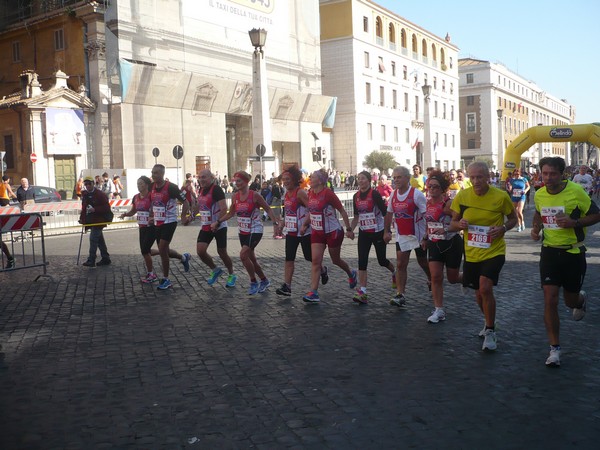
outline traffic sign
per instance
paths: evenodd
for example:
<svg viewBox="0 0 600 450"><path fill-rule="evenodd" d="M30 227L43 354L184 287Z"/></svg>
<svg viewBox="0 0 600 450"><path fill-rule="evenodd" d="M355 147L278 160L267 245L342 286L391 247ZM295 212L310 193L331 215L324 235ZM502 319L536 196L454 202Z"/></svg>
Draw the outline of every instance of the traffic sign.
<svg viewBox="0 0 600 450"><path fill-rule="evenodd" d="M37 160L37 155L35 153L31 153L30 155L30 159L32 163L35 163Z"/></svg>
<svg viewBox="0 0 600 450"><path fill-rule="evenodd" d="M159 156L160 152L159 148L156 147L152 149L152 153L153 157L157 158Z"/></svg>
<svg viewBox="0 0 600 450"><path fill-rule="evenodd" d="M262 157L264 157L266 153L266 149L265 145L261 144L258 144L256 148L256 152L257 156Z"/></svg>
<svg viewBox="0 0 600 450"><path fill-rule="evenodd" d="M178 160L182 158L183 156L183 149L180 145L176 145L173 149L173 156Z"/></svg>
<svg viewBox="0 0 600 450"><path fill-rule="evenodd" d="M261 158L260 156L249 156L248 159L249 161L253 161L257 162L261 160L264 162L271 162L275 161L275 157L273 156L265 156Z"/></svg>

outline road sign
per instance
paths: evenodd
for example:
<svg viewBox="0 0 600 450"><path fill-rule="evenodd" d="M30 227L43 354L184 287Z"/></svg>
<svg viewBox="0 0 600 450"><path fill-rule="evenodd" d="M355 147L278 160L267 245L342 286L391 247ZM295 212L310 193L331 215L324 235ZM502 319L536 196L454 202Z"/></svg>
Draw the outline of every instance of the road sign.
<svg viewBox="0 0 600 450"><path fill-rule="evenodd" d="M156 147L152 149L152 153L153 157L157 158L159 156L160 152L159 148Z"/></svg>
<svg viewBox="0 0 600 450"><path fill-rule="evenodd" d="M173 156L178 160L182 158L183 156L183 149L180 145L176 145L173 149Z"/></svg>
<svg viewBox="0 0 600 450"><path fill-rule="evenodd" d="M264 156L266 153L266 148L263 144L259 144L256 148L256 154L260 157L264 157Z"/></svg>
<svg viewBox="0 0 600 450"><path fill-rule="evenodd" d="M257 161L271 162L275 161L275 157L273 156L265 156L261 158L260 156L249 156L248 159L250 161Z"/></svg>
<svg viewBox="0 0 600 450"><path fill-rule="evenodd" d="M30 159L32 163L35 163L37 160L37 155L35 153L31 153L30 155Z"/></svg>

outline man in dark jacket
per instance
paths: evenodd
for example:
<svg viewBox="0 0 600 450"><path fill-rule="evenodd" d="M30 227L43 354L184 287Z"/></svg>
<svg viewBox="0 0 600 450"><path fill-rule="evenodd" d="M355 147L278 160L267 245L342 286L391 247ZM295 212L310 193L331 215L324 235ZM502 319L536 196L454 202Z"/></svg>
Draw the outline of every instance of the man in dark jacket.
<svg viewBox="0 0 600 450"><path fill-rule="evenodd" d="M111 210L107 195L95 188L93 177L86 177L84 180L84 188L82 191L82 208L79 223L86 225L86 230L90 230L90 241L89 256L86 262L82 266L91 267L106 265L111 263L110 256L107 249L103 234L103 228L107 225L93 225L96 224L102 224L108 221L107 215ZM96 256L98 248L100 249L101 260L96 264Z"/></svg>

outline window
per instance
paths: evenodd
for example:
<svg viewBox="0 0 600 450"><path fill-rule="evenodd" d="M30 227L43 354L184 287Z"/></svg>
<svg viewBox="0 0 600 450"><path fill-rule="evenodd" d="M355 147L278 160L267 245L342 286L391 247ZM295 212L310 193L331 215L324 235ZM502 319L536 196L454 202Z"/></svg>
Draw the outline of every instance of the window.
<svg viewBox="0 0 600 450"><path fill-rule="evenodd" d="M371 103L371 85L370 83L366 83L366 103L369 104Z"/></svg>
<svg viewBox="0 0 600 450"><path fill-rule="evenodd" d="M397 100L397 90L394 89L392 92L392 108L394 109L398 109Z"/></svg>
<svg viewBox="0 0 600 450"><path fill-rule="evenodd" d="M475 133L476 131L475 117L475 113L468 113L466 115L467 129L467 133Z"/></svg>
<svg viewBox="0 0 600 450"><path fill-rule="evenodd" d="M452 96L454 92L453 83L450 83L450 93Z"/></svg>
<svg viewBox="0 0 600 450"><path fill-rule="evenodd" d="M469 139L468 142L468 149L474 149L476 148L475 143L475 139Z"/></svg>
<svg viewBox="0 0 600 450"><path fill-rule="evenodd" d="M446 92L446 85L445 80L442 80L442 92Z"/></svg>
<svg viewBox="0 0 600 450"><path fill-rule="evenodd" d="M447 134L444 134L444 147L447 147L448 145L448 141L447 137L448 138Z"/></svg>
<svg viewBox="0 0 600 450"><path fill-rule="evenodd" d="M378 16L376 19L376 36L379 38L383 38L383 25L381 17Z"/></svg>
<svg viewBox="0 0 600 450"><path fill-rule="evenodd" d="M467 96L467 105L469 106L473 106L474 104L474 96Z"/></svg>
<svg viewBox="0 0 600 450"><path fill-rule="evenodd" d="M379 93L379 105L381 106L385 106L385 96L384 87L382 86L380 86Z"/></svg>
<svg viewBox="0 0 600 450"><path fill-rule="evenodd" d="M442 105L443 109L442 107L442 119L446 119L447 114L446 105L444 102Z"/></svg>
<svg viewBox="0 0 600 450"><path fill-rule="evenodd" d="M395 44L396 40L396 34L394 25L391 23L390 22L389 29L389 42Z"/></svg>
<svg viewBox="0 0 600 450"><path fill-rule="evenodd" d="M398 127L394 127L394 142L397 143L399 142L399 131Z"/></svg>
<svg viewBox="0 0 600 450"><path fill-rule="evenodd" d="M392 76L396 77L396 64L393 60L391 63Z"/></svg>
<svg viewBox="0 0 600 450"><path fill-rule="evenodd" d="M404 111L408 111L409 109L409 97L408 93L404 93Z"/></svg>
<svg viewBox="0 0 600 450"><path fill-rule="evenodd" d="M454 105L451 105L450 114L450 120L453 121L454 121Z"/></svg>
<svg viewBox="0 0 600 450"><path fill-rule="evenodd" d="M409 128L405 128L405 141L406 143L410 143L410 132Z"/></svg>
<svg viewBox="0 0 600 450"><path fill-rule="evenodd" d="M372 140L373 139L372 132L372 125L371 123L367 123L367 138L368 140Z"/></svg>
<svg viewBox="0 0 600 450"><path fill-rule="evenodd" d="M386 129L385 125L381 125L381 140L384 141L386 140Z"/></svg>
<svg viewBox="0 0 600 450"><path fill-rule="evenodd" d="M434 117L438 117L438 102L436 101L434 101Z"/></svg>
<svg viewBox="0 0 600 450"><path fill-rule="evenodd" d="M455 143L456 145L455 140L455 135L452 135L452 148L455 148Z"/></svg>
<svg viewBox="0 0 600 450"><path fill-rule="evenodd" d="M54 31L54 45L55 51L65 50L64 43L64 34L63 29L59 29Z"/></svg>
<svg viewBox="0 0 600 450"><path fill-rule="evenodd" d="M434 76L433 79L433 89L437 89L437 77Z"/></svg>
<svg viewBox="0 0 600 450"><path fill-rule="evenodd" d="M370 68L370 59L369 52L364 51L364 62L365 68Z"/></svg>
<svg viewBox="0 0 600 450"><path fill-rule="evenodd" d="M368 19L365 15L363 18L363 30L364 32L368 32Z"/></svg>
<svg viewBox="0 0 600 450"><path fill-rule="evenodd" d="M453 68L453 58L451 57L449 57L449 67L452 68Z"/></svg>
<svg viewBox="0 0 600 450"><path fill-rule="evenodd" d="M4 139L4 149L3 149L6 153L4 160L6 164L8 170L15 169L14 154L14 144L12 135L5 135L3 141Z"/></svg>
<svg viewBox="0 0 600 450"><path fill-rule="evenodd" d="M469 84L473 84L474 80L474 74L472 73L467 73L466 76L466 83Z"/></svg>
<svg viewBox="0 0 600 450"><path fill-rule="evenodd" d="M401 31L401 46L403 49L407 49L407 37L406 32L403 28Z"/></svg>
<svg viewBox="0 0 600 450"><path fill-rule="evenodd" d="M383 59L383 57L379 57L378 60L378 65L379 73L383 73L385 70Z"/></svg>
<svg viewBox="0 0 600 450"><path fill-rule="evenodd" d="M13 41L12 48L13 55L12 61L14 62L18 62L21 60L20 49L20 42L18 41L14 42Z"/></svg>
<svg viewBox="0 0 600 450"><path fill-rule="evenodd" d="M406 65L404 65L403 68L403 78L404 80L408 80L408 69Z"/></svg>

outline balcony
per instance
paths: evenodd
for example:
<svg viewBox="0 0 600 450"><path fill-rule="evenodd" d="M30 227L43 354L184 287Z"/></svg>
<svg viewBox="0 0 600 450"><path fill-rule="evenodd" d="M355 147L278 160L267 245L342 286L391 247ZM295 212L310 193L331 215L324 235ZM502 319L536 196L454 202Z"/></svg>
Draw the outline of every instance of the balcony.
<svg viewBox="0 0 600 450"><path fill-rule="evenodd" d="M74 5L82 6L88 3L95 3L102 7L107 8L109 4L109 0L90 0L86 1L78 0L32 0L28 1L16 0L6 0L7 5L0 13L0 31L4 30L7 26L41 15L64 9L68 12Z"/></svg>

